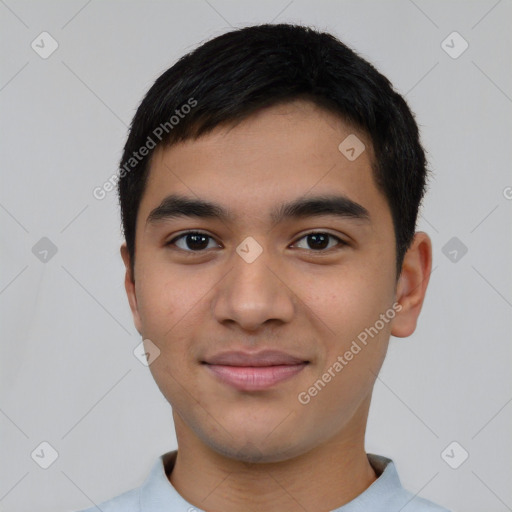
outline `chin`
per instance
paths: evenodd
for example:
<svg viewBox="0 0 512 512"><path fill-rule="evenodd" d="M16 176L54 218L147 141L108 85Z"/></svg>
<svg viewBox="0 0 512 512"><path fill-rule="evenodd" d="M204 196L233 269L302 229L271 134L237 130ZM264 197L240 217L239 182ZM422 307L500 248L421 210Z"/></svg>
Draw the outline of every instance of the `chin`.
<svg viewBox="0 0 512 512"><path fill-rule="evenodd" d="M281 462L293 458L293 455L289 452L284 452L282 446L279 447L270 445L266 446L258 445L250 442L240 446L237 442L230 446L220 445L213 442L209 447L224 457L250 464L260 464Z"/></svg>
<svg viewBox="0 0 512 512"><path fill-rule="evenodd" d="M220 439L203 432L202 440L210 449L227 458L243 462L254 464L258 464L282 462L291 459L309 451L309 447L307 442L302 442L297 437L297 432L282 432L269 435L269 429L260 429L256 431L253 426L252 430L230 429L231 435L227 441L225 437Z"/></svg>

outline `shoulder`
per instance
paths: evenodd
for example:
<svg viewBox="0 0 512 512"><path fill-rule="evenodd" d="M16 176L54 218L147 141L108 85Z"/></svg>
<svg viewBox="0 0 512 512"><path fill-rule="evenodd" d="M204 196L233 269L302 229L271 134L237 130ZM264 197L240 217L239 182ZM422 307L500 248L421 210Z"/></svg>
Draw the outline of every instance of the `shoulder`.
<svg viewBox="0 0 512 512"><path fill-rule="evenodd" d="M152 510L168 509L172 510L178 496L166 476L166 464L168 471L174 463L177 451L172 451L164 454L157 458L143 483L138 487L126 491L112 498L87 508L74 512L149 512Z"/></svg>
<svg viewBox="0 0 512 512"><path fill-rule="evenodd" d="M397 488L392 492L383 493L380 497L380 508L378 510L394 511L407 512L452 512L447 509L435 503L410 492L410 491L402 487L401 488Z"/></svg>
<svg viewBox="0 0 512 512"><path fill-rule="evenodd" d="M450 512L450 510L424 498L422 498L404 489L400 497L400 506L403 508L400 508L401 512Z"/></svg>
<svg viewBox="0 0 512 512"><path fill-rule="evenodd" d="M98 512L99 509L103 512L140 512L140 489L136 488L125 492L117 496L89 508L75 512Z"/></svg>
<svg viewBox="0 0 512 512"><path fill-rule="evenodd" d="M366 509L371 508L380 512L389 512L393 511L408 512L450 512L449 510L437 504L410 492L408 489L403 487L397 472L394 462L389 458L373 454L368 454L369 461L379 476L376 482L373 483L367 491L360 496L360 505L364 505Z"/></svg>
<svg viewBox="0 0 512 512"><path fill-rule="evenodd" d="M423 498L413 494L408 491L404 490L401 495L397 504L400 504L400 508L401 512L452 512L447 509L435 503Z"/></svg>

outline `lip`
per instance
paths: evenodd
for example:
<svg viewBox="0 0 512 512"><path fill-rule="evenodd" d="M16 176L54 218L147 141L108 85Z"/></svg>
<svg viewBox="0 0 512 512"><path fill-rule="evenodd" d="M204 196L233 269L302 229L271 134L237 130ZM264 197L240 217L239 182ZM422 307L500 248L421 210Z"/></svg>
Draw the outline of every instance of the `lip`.
<svg viewBox="0 0 512 512"><path fill-rule="evenodd" d="M220 381L242 391L255 391L268 389L299 374L309 362L286 353L272 350L267 350L256 353L238 352L226 352L215 355L202 362L211 373Z"/></svg>

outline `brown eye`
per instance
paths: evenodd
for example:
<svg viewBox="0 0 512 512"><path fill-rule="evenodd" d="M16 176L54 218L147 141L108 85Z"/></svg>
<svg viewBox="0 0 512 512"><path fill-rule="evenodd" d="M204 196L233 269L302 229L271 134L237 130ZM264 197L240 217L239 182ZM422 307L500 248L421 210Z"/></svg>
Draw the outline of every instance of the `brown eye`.
<svg viewBox="0 0 512 512"><path fill-rule="evenodd" d="M308 249L319 252L324 252L325 248L330 249L336 245L336 244L329 246L329 240L332 239L338 242L339 247L348 244L342 240L338 237L328 233L322 232L313 232L303 236L300 240L305 239L307 247L299 247L301 248Z"/></svg>
<svg viewBox="0 0 512 512"><path fill-rule="evenodd" d="M180 235L167 243L166 246L175 245L180 249L187 252L201 252L208 248L209 239L214 240L211 236L201 232L188 232ZM182 245L177 244L178 240Z"/></svg>

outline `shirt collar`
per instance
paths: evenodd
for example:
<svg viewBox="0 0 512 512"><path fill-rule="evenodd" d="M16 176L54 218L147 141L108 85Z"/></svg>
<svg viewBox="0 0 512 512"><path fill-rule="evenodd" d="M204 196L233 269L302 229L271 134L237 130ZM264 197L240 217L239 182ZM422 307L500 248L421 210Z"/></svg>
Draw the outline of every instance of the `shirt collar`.
<svg viewBox="0 0 512 512"><path fill-rule="evenodd" d="M365 491L348 503L331 512L360 512L364 510L372 510L372 512L388 512L396 508L390 508L391 503L390 501L403 495L404 491L393 461L386 457L374 454L366 454L370 463L375 471L377 478Z"/></svg>
<svg viewBox="0 0 512 512"><path fill-rule="evenodd" d="M177 451L170 451L159 457L141 487L140 498L140 510L155 512L169 512L170 510L178 512L205 512L189 504L177 491L168 479L166 472L170 473L176 459ZM378 477L363 493L350 502L332 512L353 512L364 510L367 504L373 507L380 502L385 507L386 498L398 490L402 490L402 486L393 461L385 457L373 454L366 454ZM385 508L379 509L371 508L377 512L385 512Z"/></svg>
<svg viewBox="0 0 512 512"><path fill-rule="evenodd" d="M193 507L185 500L181 496L169 481L166 472L166 467L169 474L175 462L177 451L172 451L161 455L153 466L147 478L141 487L140 498L140 511L163 512L175 511L178 512L190 512L192 511L203 512Z"/></svg>

